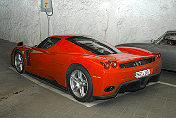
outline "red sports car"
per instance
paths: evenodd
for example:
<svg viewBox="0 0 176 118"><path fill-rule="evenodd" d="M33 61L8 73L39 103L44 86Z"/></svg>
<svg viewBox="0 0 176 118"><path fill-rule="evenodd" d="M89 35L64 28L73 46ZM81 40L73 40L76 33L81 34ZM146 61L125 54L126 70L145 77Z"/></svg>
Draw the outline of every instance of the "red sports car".
<svg viewBox="0 0 176 118"><path fill-rule="evenodd" d="M119 93L130 91L135 91L144 88L149 81L158 81L161 70L161 57L160 53L153 53L144 49L124 47L115 47L105 42L96 40L95 39L83 36L52 36L47 38L38 45L33 47L24 46L23 42L19 42L12 52L11 57L11 63L16 69L20 74L26 71L42 77L56 80L59 84L67 88L72 96L79 101L83 102L90 101L94 99L102 99L115 97Z"/></svg>

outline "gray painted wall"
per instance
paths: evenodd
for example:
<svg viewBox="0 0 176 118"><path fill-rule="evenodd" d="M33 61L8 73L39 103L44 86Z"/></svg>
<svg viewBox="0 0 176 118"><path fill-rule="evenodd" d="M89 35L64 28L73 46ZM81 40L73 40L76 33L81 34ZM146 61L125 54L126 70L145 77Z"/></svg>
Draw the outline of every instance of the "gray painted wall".
<svg viewBox="0 0 176 118"><path fill-rule="evenodd" d="M105 40L115 45L115 44L131 42L150 42L151 39L155 39L168 30L172 30L176 29L176 0L53 0L54 13L50 20L50 35L54 35L56 34L60 35L67 34L76 34L87 35L92 36L100 40ZM23 40L27 45L33 45L37 44L47 36L47 21L46 14L40 12L40 0L0 0L0 38L16 42Z"/></svg>

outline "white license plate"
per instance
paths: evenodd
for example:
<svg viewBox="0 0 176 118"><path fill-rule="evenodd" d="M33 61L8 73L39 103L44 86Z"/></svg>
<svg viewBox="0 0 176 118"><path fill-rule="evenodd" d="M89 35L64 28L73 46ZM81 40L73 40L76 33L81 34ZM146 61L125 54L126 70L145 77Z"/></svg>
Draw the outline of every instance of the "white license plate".
<svg viewBox="0 0 176 118"><path fill-rule="evenodd" d="M137 79L145 77L150 75L150 69L145 69L147 70L138 71L140 72L135 72L135 78Z"/></svg>

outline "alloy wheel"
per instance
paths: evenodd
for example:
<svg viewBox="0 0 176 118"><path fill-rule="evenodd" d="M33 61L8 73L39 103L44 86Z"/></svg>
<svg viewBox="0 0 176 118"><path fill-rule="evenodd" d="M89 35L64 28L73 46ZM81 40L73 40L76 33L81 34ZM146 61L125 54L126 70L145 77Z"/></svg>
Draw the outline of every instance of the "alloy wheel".
<svg viewBox="0 0 176 118"><path fill-rule="evenodd" d="M20 53L16 53L15 58L15 66L18 72L22 72L23 70L23 58L21 54Z"/></svg>
<svg viewBox="0 0 176 118"><path fill-rule="evenodd" d="M70 85L71 89L75 96L79 97L77 98L81 98L85 97L88 91L88 81L84 73L80 70L75 70L71 73L70 80Z"/></svg>

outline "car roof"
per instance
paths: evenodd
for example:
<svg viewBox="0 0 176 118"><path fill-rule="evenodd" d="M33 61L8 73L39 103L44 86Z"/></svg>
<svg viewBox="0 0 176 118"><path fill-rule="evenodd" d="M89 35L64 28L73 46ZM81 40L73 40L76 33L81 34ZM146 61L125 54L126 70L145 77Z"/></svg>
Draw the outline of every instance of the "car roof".
<svg viewBox="0 0 176 118"><path fill-rule="evenodd" d="M52 36L49 37L51 37L64 38L66 38L78 36L85 36L83 35L56 35Z"/></svg>

